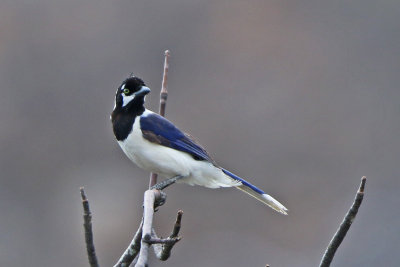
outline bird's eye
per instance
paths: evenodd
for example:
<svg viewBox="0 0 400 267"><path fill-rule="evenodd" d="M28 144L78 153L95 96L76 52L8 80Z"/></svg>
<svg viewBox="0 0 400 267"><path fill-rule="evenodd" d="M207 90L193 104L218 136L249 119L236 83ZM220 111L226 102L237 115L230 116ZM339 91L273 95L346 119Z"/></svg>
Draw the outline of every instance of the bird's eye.
<svg viewBox="0 0 400 267"><path fill-rule="evenodd" d="M126 88L124 88L123 91L124 94L126 95L130 93L130 90Z"/></svg>

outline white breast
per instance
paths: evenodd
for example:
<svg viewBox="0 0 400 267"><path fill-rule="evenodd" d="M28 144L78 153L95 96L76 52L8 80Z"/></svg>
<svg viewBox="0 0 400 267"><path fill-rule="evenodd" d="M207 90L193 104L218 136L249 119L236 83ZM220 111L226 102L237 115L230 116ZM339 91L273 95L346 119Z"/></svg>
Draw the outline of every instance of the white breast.
<svg viewBox="0 0 400 267"><path fill-rule="evenodd" d="M135 119L132 131L124 141L118 141L119 145L131 161L132 161L141 168L151 172L157 173L162 176L168 178L181 175L186 177L179 182L187 183L193 185L195 184L214 188L224 186L233 186L237 185L237 181L233 181L228 177L218 168L209 162L196 160L189 154L167 147L153 143L143 138L140 126L140 116ZM147 109L142 115L143 116L153 113Z"/></svg>
<svg viewBox="0 0 400 267"><path fill-rule="evenodd" d="M191 155L163 146L153 143L143 138L140 126L140 116L135 119L132 131L124 141L120 141L118 142L122 149L128 157L131 160L140 167L146 170L157 173L166 177L172 177L178 175L189 175L189 168L187 167L188 161L192 161ZM146 110L142 116L145 116L151 113L151 111Z"/></svg>

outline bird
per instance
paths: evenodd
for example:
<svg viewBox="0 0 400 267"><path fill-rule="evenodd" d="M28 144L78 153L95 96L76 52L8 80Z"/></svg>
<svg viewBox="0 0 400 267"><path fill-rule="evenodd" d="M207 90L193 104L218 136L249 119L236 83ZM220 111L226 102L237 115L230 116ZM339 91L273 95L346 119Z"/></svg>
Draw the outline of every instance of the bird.
<svg viewBox="0 0 400 267"><path fill-rule="evenodd" d="M165 118L145 108L145 97L151 90L146 85L142 79L132 75L125 79L117 89L115 97L115 105L111 115L111 121L114 135L119 145L128 158L139 167L147 171L155 173L167 179L151 187L161 190L173 183L183 183L191 185L198 185L210 188L234 187L244 192L282 214L287 215L287 208L274 198L244 179L221 167L215 162L204 148L190 135L180 130L171 122Z"/></svg>

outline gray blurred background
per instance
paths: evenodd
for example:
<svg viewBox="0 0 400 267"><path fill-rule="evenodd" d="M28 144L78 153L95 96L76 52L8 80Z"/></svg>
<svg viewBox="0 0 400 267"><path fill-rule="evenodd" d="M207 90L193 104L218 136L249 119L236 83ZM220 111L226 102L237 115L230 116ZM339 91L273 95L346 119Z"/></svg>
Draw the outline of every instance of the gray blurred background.
<svg viewBox="0 0 400 267"><path fill-rule="evenodd" d="M88 266L84 244L79 187L85 186L93 212L95 241L101 266L112 266L129 242L140 221L143 192L148 184L148 173L140 170L128 160L115 142L109 119L117 86L131 72L144 79L154 91L146 98L149 109L158 110L164 49L171 49L167 118L199 140L222 166L246 178L278 199L290 209L289 216L282 216L235 189L216 190L179 185L167 189L168 201L156 215L156 225L159 233L165 236L171 231L177 209L184 209L182 240L175 248L169 262L162 263L152 257L150 266L266 266L317 266L326 246L353 200L362 175L367 175L366 198L354 223L335 258L333 266L398 266L400 242L399 176L400 90L400 1L206 1L60 0L2 0L0 4L0 167L0 266Z"/></svg>

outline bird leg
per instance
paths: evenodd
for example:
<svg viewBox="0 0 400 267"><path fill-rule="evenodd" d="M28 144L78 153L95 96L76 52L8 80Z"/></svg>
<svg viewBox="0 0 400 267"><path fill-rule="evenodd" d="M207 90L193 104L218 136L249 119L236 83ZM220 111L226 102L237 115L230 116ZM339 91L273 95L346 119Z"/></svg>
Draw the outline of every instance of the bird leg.
<svg viewBox="0 0 400 267"><path fill-rule="evenodd" d="M156 184L149 189L153 189L162 190L169 186L173 184L178 180L184 177L185 176L179 175L178 175L171 178L169 178Z"/></svg>

